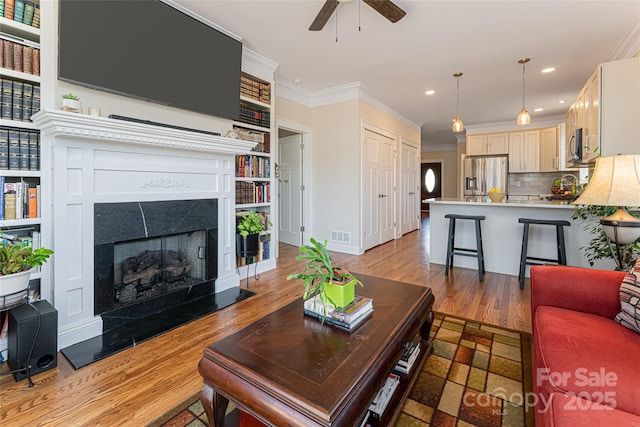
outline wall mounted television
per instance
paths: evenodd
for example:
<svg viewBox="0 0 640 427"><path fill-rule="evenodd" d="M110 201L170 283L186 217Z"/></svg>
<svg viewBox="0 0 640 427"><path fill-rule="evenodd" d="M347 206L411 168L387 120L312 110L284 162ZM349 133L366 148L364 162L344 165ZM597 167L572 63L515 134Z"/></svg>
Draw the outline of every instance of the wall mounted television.
<svg viewBox="0 0 640 427"><path fill-rule="evenodd" d="M242 43L158 0L94 0L90 1L60 0L58 78L79 85L236 121L239 114Z"/></svg>

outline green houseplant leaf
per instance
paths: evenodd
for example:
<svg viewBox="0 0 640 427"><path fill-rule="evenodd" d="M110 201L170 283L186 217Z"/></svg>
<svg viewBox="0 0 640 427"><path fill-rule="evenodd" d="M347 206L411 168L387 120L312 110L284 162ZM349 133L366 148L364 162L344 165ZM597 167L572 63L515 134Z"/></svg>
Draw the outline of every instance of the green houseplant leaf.
<svg viewBox="0 0 640 427"><path fill-rule="evenodd" d="M237 230L240 235L244 237L251 234L260 234L266 231L268 226L272 226L271 221L268 221L265 216L253 211L249 211L248 213L243 215L239 222L237 224Z"/></svg>
<svg viewBox="0 0 640 427"><path fill-rule="evenodd" d="M3 243L0 247L0 275L7 275L29 270L33 267L42 265L54 251L46 248L33 249L29 246L22 243Z"/></svg>

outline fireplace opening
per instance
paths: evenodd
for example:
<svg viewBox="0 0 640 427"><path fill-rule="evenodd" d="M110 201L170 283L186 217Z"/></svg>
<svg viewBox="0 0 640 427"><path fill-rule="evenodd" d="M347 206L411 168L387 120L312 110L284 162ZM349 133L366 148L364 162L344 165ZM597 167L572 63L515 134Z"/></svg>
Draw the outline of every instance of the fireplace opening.
<svg viewBox="0 0 640 427"><path fill-rule="evenodd" d="M103 316L103 332L187 302L213 293L215 288L214 281L217 276L218 219L216 199L192 200L95 204L94 209L94 264L94 313Z"/></svg>

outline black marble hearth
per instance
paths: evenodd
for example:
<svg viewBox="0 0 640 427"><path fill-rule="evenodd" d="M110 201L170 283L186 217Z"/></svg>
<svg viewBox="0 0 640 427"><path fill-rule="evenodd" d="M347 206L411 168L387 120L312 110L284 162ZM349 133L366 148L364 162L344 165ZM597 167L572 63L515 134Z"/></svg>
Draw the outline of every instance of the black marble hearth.
<svg viewBox="0 0 640 427"><path fill-rule="evenodd" d="M73 345L60 350L62 354L66 357L75 369L77 369L112 355L177 327L183 325L253 296L253 292L236 287L217 293L210 292L194 299L172 294L165 296L175 302L183 297L184 301L156 313L147 312L144 316L130 313L133 317L122 323L117 320L118 316L129 317L125 314L113 314L107 321L111 329L105 331L102 335ZM208 282L208 288L212 289L212 284ZM189 293L189 290L183 290L182 293ZM156 303L162 305L161 301Z"/></svg>

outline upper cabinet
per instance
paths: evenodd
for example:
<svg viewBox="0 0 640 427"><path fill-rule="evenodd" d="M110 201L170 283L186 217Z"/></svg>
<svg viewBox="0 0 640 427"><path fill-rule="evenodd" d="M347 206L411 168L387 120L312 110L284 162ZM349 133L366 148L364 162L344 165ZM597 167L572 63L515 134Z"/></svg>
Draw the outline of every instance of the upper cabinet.
<svg viewBox="0 0 640 427"><path fill-rule="evenodd" d="M577 164L586 165L600 155L633 154L640 154L640 146L637 141L640 136L640 68L640 57L600 64L579 93L577 99L568 110L566 118L567 166L573 166L576 152L582 155ZM582 140L578 148L575 142L581 132Z"/></svg>
<svg viewBox="0 0 640 427"><path fill-rule="evenodd" d="M510 132L508 134L509 164L509 172L513 173L536 172L540 172L540 130L526 130L528 131Z"/></svg>
<svg viewBox="0 0 640 427"><path fill-rule="evenodd" d="M466 155L497 155L508 154L508 133L496 133L494 134L471 135L467 137L466 148Z"/></svg>

